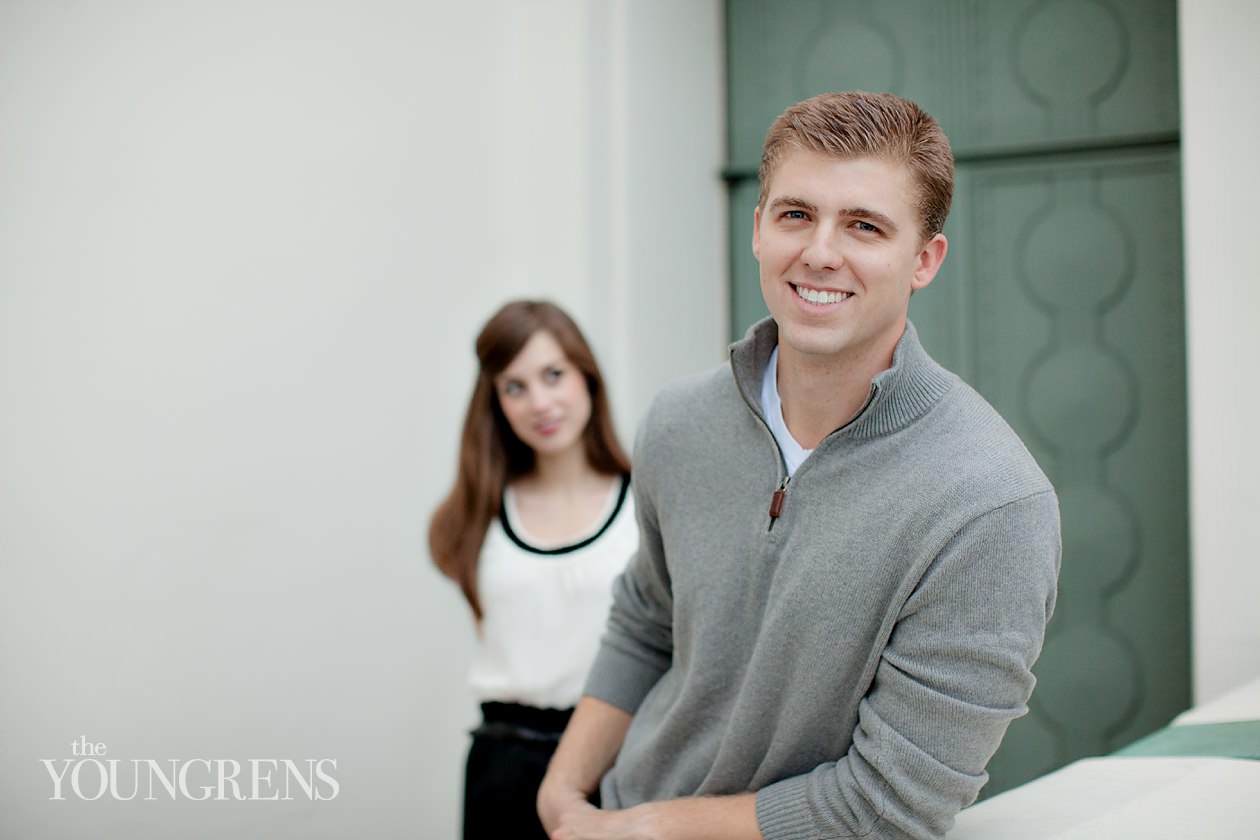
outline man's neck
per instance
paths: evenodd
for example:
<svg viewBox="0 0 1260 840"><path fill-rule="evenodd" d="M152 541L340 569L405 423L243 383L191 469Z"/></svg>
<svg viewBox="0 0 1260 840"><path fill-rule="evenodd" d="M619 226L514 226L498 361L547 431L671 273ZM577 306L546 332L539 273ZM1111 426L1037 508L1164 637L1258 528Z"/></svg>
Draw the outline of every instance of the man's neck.
<svg viewBox="0 0 1260 840"><path fill-rule="evenodd" d="M780 343L776 376L784 420L794 439L806 449L813 449L828 435L853 420L869 400L872 378L891 366L894 344L885 351L840 359L804 355Z"/></svg>

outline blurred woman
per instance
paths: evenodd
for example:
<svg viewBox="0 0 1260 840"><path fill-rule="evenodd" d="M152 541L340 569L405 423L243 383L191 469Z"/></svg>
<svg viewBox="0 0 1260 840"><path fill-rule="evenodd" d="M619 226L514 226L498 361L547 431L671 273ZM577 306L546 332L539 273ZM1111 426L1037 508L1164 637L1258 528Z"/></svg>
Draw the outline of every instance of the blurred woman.
<svg viewBox="0 0 1260 840"><path fill-rule="evenodd" d="M616 437L605 387L591 350L576 325L561 309L547 302L517 301L505 305L485 325L475 341L479 372L465 420L454 486L431 518L429 540L434 563L460 587L478 624L477 648L470 672L471 687L481 704L483 722L474 732L467 762L463 819L465 840L494 837L546 837L535 811L536 792L597 650L611 601L611 585L638 546L638 533L629 486L629 462Z"/></svg>

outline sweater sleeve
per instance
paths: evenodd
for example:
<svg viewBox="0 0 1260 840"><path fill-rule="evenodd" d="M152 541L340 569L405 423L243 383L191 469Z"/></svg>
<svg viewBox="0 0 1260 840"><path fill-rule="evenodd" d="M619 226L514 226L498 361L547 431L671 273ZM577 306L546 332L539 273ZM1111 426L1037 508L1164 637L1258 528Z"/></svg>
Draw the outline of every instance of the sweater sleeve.
<svg viewBox="0 0 1260 840"><path fill-rule="evenodd" d="M824 838L942 838L959 811L972 802L987 779L984 768L996 750L1011 720L1025 713L1035 680L1031 668L1040 652L1055 599L1060 555L1058 504L1052 490L989 511L964 526L939 553L903 605L879 662L872 685L861 702L851 747L843 758L765 787L757 795L757 819L766 840L800 840Z"/></svg>
<svg viewBox="0 0 1260 840"><path fill-rule="evenodd" d="M650 411L636 439L632 483L640 535L638 551L613 585L613 602L600 649L587 680L584 692L633 714L647 694L671 665L673 652L673 601L670 575L667 567L652 491L652 460L647 441L651 440L652 413Z"/></svg>

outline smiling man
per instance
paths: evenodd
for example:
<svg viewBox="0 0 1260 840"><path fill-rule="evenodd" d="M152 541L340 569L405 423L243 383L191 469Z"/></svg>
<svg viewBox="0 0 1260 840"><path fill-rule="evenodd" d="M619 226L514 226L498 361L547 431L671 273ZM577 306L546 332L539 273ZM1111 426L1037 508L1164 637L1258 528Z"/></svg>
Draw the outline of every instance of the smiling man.
<svg viewBox="0 0 1260 840"><path fill-rule="evenodd" d="M599 657L539 794L540 815L554 840L577 838L940 838L985 782L985 768L1011 720L1024 713L1055 595L1060 549L1057 501L1053 489L1013 432L978 394L927 356L907 318L910 295L933 281L949 247L941 232L953 191L953 158L940 126L912 102L886 94L844 93L814 97L791 107L771 127L763 152L752 240L769 317L731 347L730 364L660 394L639 432L634 476L641 550L614 587L614 605ZM587 804L598 785L604 811Z"/></svg>

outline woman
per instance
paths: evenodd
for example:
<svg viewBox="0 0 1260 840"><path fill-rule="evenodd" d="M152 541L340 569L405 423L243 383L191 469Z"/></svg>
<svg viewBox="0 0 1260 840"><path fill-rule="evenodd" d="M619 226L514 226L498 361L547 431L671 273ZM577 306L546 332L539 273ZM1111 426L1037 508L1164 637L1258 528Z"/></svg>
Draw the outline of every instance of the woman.
<svg viewBox="0 0 1260 840"><path fill-rule="evenodd" d="M455 486L433 515L428 539L434 561L462 590L478 623L477 649L469 677L483 711L483 723L474 732L465 777L464 838L546 837L535 811L536 791L594 658L611 600L611 585L637 547L638 535L629 488L629 463L616 438L604 384L591 350L573 321L553 303L518 300L503 307L486 324L475 342L480 369L465 421Z"/></svg>

